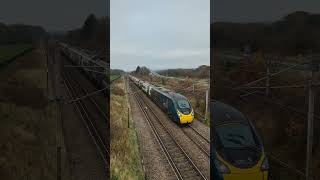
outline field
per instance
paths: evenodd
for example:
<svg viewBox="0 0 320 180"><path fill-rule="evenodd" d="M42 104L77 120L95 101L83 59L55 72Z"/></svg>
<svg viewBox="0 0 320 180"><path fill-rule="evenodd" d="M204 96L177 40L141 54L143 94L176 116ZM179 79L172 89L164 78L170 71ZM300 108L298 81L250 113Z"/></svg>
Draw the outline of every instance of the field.
<svg viewBox="0 0 320 180"><path fill-rule="evenodd" d="M136 132L133 127L132 120L128 115L129 111L128 112L129 105L128 98L125 92L124 78L123 77L113 83L111 89L110 114L110 138L111 142L110 143L111 154L110 161L110 176L112 180L125 179L143 179L144 176L140 159L137 136ZM132 128L128 128L128 120L129 122L129 126Z"/></svg>
<svg viewBox="0 0 320 180"><path fill-rule="evenodd" d="M110 82L111 82L121 77L121 75L115 75L111 74L110 77Z"/></svg>
<svg viewBox="0 0 320 180"><path fill-rule="evenodd" d="M42 52L38 48L20 57L0 72L0 163L0 179L46 179L51 180L56 179L56 130L55 109L48 102L46 96L46 73L44 57Z"/></svg>
<svg viewBox="0 0 320 180"><path fill-rule="evenodd" d="M4 62L8 61L18 55L31 48L32 48L32 45L30 44L17 44L13 45L10 45L0 46L0 64L4 63Z"/></svg>

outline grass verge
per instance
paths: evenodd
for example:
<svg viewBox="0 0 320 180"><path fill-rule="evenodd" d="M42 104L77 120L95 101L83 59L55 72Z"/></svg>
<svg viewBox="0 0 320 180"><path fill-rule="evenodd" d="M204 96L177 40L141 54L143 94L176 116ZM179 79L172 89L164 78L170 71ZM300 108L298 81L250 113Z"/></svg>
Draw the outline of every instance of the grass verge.
<svg viewBox="0 0 320 180"><path fill-rule="evenodd" d="M110 111L111 115L110 124L111 145L110 146L111 150L110 165L110 176L112 180L125 179L131 180L140 179L144 179L144 175L141 164L137 137L135 129L131 126L133 126L132 119L127 115L130 113L129 109L129 105L128 98L125 92L124 78L123 77L116 81L113 85L111 91Z"/></svg>
<svg viewBox="0 0 320 180"><path fill-rule="evenodd" d="M0 64L3 63L4 63L9 60L20 54L29 49L33 47L32 46L31 44L15 44L11 45L8 45L0 46Z"/></svg>
<svg viewBox="0 0 320 180"><path fill-rule="evenodd" d="M6 70L1 72L0 79L0 169L0 179L28 179L37 180L43 179L52 180L56 179L56 126L55 115L47 101L44 88L46 83L45 76L46 74L44 60L39 50L35 50L19 58L17 63L9 65Z"/></svg>
<svg viewBox="0 0 320 180"><path fill-rule="evenodd" d="M122 76L120 75L110 75L110 82L112 82L120 78Z"/></svg>

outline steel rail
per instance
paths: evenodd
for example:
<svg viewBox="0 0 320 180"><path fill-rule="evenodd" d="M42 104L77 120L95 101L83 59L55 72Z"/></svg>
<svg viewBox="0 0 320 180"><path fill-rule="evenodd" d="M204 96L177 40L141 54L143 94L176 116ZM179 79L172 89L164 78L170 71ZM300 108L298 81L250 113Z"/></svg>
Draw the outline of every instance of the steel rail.
<svg viewBox="0 0 320 180"><path fill-rule="evenodd" d="M203 152L207 157L210 157L210 150L208 151L204 148L206 147L202 147L205 145L200 145L204 143L198 142L190 135L191 134L185 131L187 131L186 129L182 129L182 130L187 137ZM202 136L196 133L200 138ZM209 150L210 148L210 143L209 145ZM194 130L193 132L195 132ZM204 139L203 137L202 139Z"/></svg>
<svg viewBox="0 0 320 180"><path fill-rule="evenodd" d="M182 180L183 180L183 178L181 174L173 160L171 156L166 147L161 139L160 135L159 134L151 121L151 120L146 111L143 107L142 103L139 100L139 99L136 94L133 94L133 95L138 103L138 104L140 108L143 113L144 117L147 119L148 123L150 126L154 135L155 135L156 139L160 145L160 146L166 157L169 163L169 164L177 178L177 179Z"/></svg>
<svg viewBox="0 0 320 180"><path fill-rule="evenodd" d="M149 104L145 102L141 96L140 93L136 93L135 96L139 103L140 102L141 104L145 104L148 109L148 111L147 110L143 108L146 114L148 114L147 112L150 112L155 118L163 128L164 131L168 134L170 138L176 145L180 151L188 161L191 165L192 167L199 176L200 174L201 179L205 179L206 180L206 178L202 173L198 167L196 165L185 151L178 142L174 139L172 134L168 129L162 122L152 109ZM139 96L140 98L136 97ZM149 122L153 123L152 121Z"/></svg>
<svg viewBox="0 0 320 180"><path fill-rule="evenodd" d="M87 96L90 98L88 98L99 112L101 116L102 116L104 120L108 120L109 119L106 114L105 111L103 111L97 103L95 99L91 96ZM85 95L90 94L90 93L87 89L80 85L80 83L75 80L71 78L70 72L69 71L68 75L72 80L77 86Z"/></svg>
<svg viewBox="0 0 320 180"><path fill-rule="evenodd" d="M106 166L109 166L109 163L107 157L108 150L105 143L104 143L93 124L90 119L88 114L86 110L87 109L85 105L80 101L76 101L75 100L74 105L79 113L82 121L87 129L89 134L95 145ZM63 82L66 88L69 95L69 97L74 98L76 97L76 95L75 91L70 82L66 77L67 76L63 76Z"/></svg>
<svg viewBox="0 0 320 180"><path fill-rule="evenodd" d="M203 135L191 125L187 125L195 132L197 133L195 134L197 134L202 138L208 143L210 143L210 140L205 137L203 136L205 135Z"/></svg>

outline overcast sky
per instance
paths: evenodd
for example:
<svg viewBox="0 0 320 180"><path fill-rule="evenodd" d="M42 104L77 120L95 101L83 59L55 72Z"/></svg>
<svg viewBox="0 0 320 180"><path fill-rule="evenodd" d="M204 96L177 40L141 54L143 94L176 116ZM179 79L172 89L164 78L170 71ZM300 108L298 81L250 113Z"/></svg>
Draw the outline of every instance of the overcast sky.
<svg viewBox="0 0 320 180"><path fill-rule="evenodd" d="M209 65L210 31L210 11L209 0L163 0L159 1L155 0L112 0L110 5L111 31L110 37L111 53L111 69L134 70L138 65L145 66L154 70L173 68L195 68L201 65Z"/></svg>
<svg viewBox="0 0 320 180"><path fill-rule="evenodd" d="M320 13L320 0L213 0L213 11L214 21L242 22L271 22L276 20L280 20L282 18L286 15L295 11L305 11L315 13Z"/></svg>
<svg viewBox="0 0 320 180"><path fill-rule="evenodd" d="M95 14L97 17L106 16L107 12L107 0L1 0L0 11L0 21L7 24L22 23L26 24L39 25L43 26L47 30L68 30L76 28L81 27L85 20L87 16L91 13Z"/></svg>

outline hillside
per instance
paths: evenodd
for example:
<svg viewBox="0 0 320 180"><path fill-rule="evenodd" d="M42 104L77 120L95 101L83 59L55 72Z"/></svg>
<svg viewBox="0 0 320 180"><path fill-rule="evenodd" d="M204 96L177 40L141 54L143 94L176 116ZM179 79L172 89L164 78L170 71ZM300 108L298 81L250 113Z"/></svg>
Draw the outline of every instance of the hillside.
<svg viewBox="0 0 320 180"><path fill-rule="evenodd" d="M197 68L193 69L181 69L183 68L175 69L171 69L158 71L158 73L165 76L182 77L199 78L208 78L210 75L210 66L204 65L202 65Z"/></svg>
<svg viewBox="0 0 320 180"><path fill-rule="evenodd" d="M115 75L121 75L125 73L126 72L120 69L110 69L110 74Z"/></svg>
<svg viewBox="0 0 320 180"><path fill-rule="evenodd" d="M318 33L320 30L320 14L314 14L306 12L298 11L288 15L277 21L270 23L240 23L218 22L211 24L211 42L213 48L236 49L241 50L246 45L250 45L254 51L258 50L271 51L275 53L290 55L305 54L311 51L319 53L320 51L320 34Z"/></svg>
<svg viewBox="0 0 320 180"><path fill-rule="evenodd" d="M38 26L24 25L22 24L8 25L1 23L0 24L0 45L10 44L23 43L27 43L25 44L31 43L40 39L46 36L46 32L42 27Z"/></svg>

